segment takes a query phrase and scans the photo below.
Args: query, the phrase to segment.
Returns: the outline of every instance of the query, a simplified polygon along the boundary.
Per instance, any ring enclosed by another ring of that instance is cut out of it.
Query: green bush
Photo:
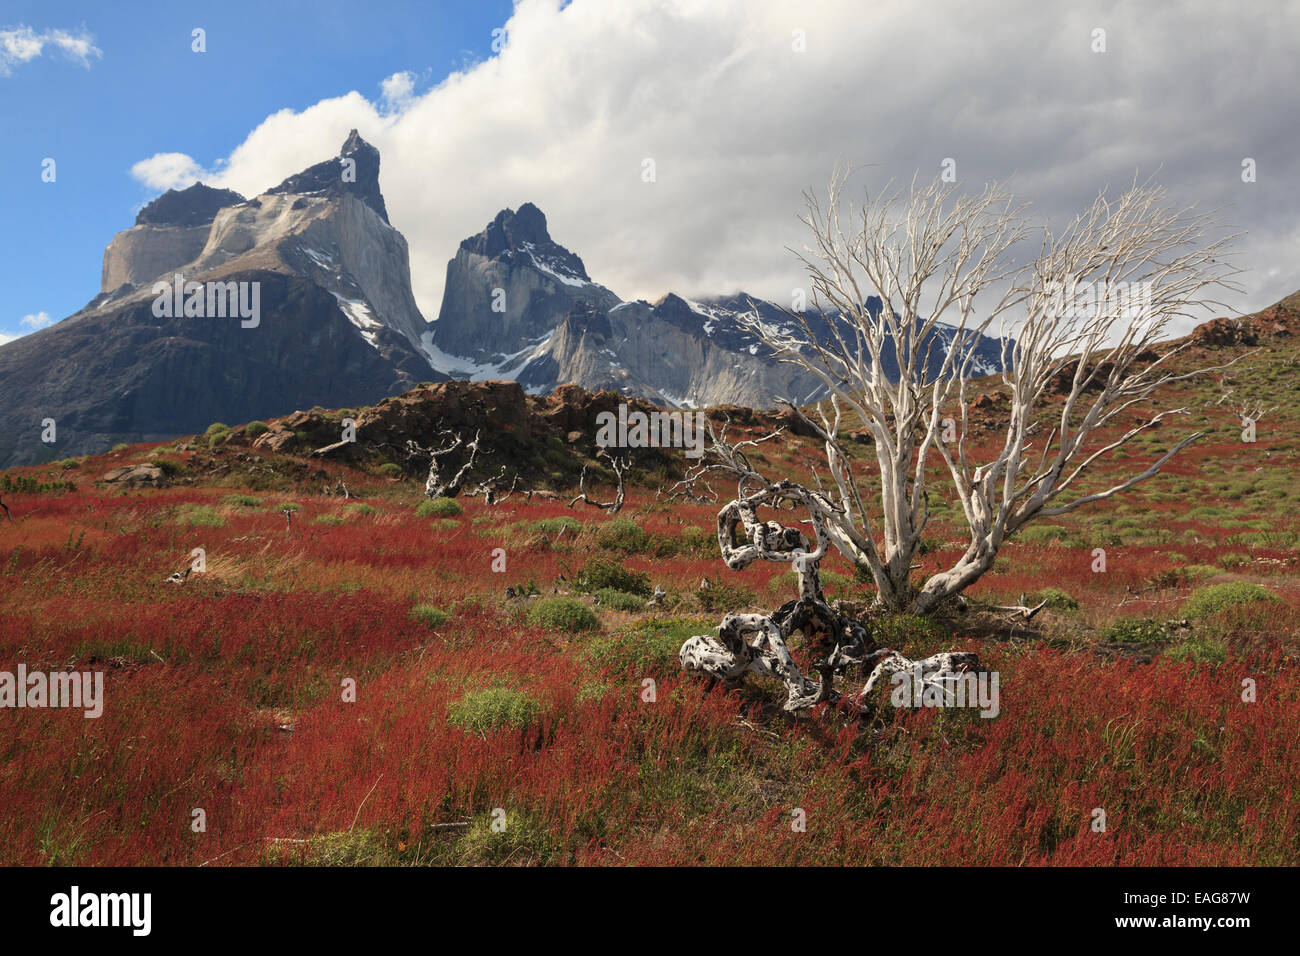
[[[1060,589],[1052,587],[1047,587],[1026,598],[1033,606],[1045,601],[1047,608],[1057,611],[1070,611],[1078,609],[1080,605],[1078,601],[1068,593]]]
[[[182,462],[178,459],[161,456],[153,459],[153,464],[161,470],[168,477],[172,477],[184,468]]]
[[[176,508],[175,519],[177,523],[191,526],[218,527],[225,525],[225,519],[212,508],[204,505],[187,504]]]
[[[1014,539],[1025,544],[1048,544],[1069,542],[1074,536],[1064,527],[1048,524],[1032,524],[1023,527],[1015,533]]]
[[[537,700],[525,693],[502,687],[493,687],[482,690],[469,692],[449,706],[447,719],[449,723],[481,736],[492,730],[506,726],[522,730],[530,726],[541,713],[541,705]]]
[[[223,497],[223,504],[234,507],[257,507],[261,505],[261,500],[255,496],[244,494],[231,494]]]
[[[528,609],[527,618],[529,624],[560,632],[568,633],[599,629],[599,623],[595,613],[582,601],[567,597],[554,597],[540,601]]]
[[[919,656],[920,650],[928,646],[928,643],[940,637],[942,633],[938,624],[933,618],[906,613],[895,613],[882,616],[872,622],[875,640],[880,646],[917,651]]]
[[[463,866],[515,865],[548,864],[563,851],[563,844],[551,827],[525,813],[509,810],[506,818],[509,824],[503,829],[494,829],[492,817],[484,817],[476,821],[455,844],[456,864]]]
[[[246,436],[250,438],[255,438],[265,433],[269,430],[269,426],[265,422],[259,421],[254,421],[247,424],[244,431]]]
[[[1221,662],[1226,661],[1226,648],[1222,643],[1206,636],[1196,636],[1188,639],[1170,648],[1166,652],[1167,656],[1176,661]]]
[[[401,467],[395,463],[391,462],[386,462],[377,467],[377,472],[382,475],[389,477],[398,477],[402,475],[403,471]]]
[[[1238,552],[1228,552],[1217,557],[1215,562],[1217,566],[1226,570],[1230,570],[1245,566],[1250,564],[1252,560],[1249,555]]]
[[[756,597],[753,591],[741,585],[715,582],[708,588],[697,592],[698,603],[703,610],[709,612],[722,612],[741,611],[754,604]]]
[[[1194,618],[1208,617],[1228,607],[1260,601],[1277,601],[1278,599],[1272,592],[1256,584],[1238,581],[1207,586],[1194,592],[1181,608],[1181,612],[1185,617]]]
[[[616,518],[599,527],[597,534],[597,542],[600,547],[629,554],[645,553],[648,540],[646,532],[629,519],[623,518]]]
[[[703,618],[668,618],[640,623],[617,634],[592,640],[584,650],[583,657],[597,668],[621,672],[634,671],[641,675],[652,673],[666,676],[677,672],[680,668],[679,651],[686,639],[695,635],[715,633],[716,622]]]
[[[578,590],[592,594],[603,588],[610,588],[628,593],[649,597],[652,592],[650,580],[647,574],[630,570],[617,563],[599,558],[591,558],[576,576],[575,586]]]
[[[352,502],[345,505],[343,509],[345,516],[350,517],[362,517],[371,516],[379,513],[377,509],[369,505],[362,502]]]
[[[710,531],[694,526],[684,526],[677,539],[677,549],[680,553],[703,558],[715,556],[718,552],[719,547],[716,532]]]
[[[112,446],[113,447],[109,450],[113,453],[121,452],[127,450],[130,446],[125,443],[119,443]]]
[[[219,434],[223,434],[230,431],[230,427],[224,423],[214,422],[208,426],[204,434],[209,437]]]
[[[600,599],[602,605],[621,611],[632,612],[646,609],[646,598],[611,588],[601,588],[595,592]]]
[[[1099,636],[1102,641],[1120,643],[1146,644],[1164,640],[1166,636],[1161,624],[1153,619],[1143,618],[1124,618],[1113,622],[1103,629]]]
[[[441,518],[458,516],[463,513],[463,507],[453,499],[441,497],[423,501],[416,507],[416,516],[421,517],[441,517]]]
[[[409,615],[411,619],[419,621],[431,628],[441,627],[450,617],[448,613],[434,606],[426,604],[413,606]]]
[[[566,533],[574,536],[583,530],[583,524],[576,518],[569,516],[561,516],[533,522],[533,529],[543,534],[554,535],[568,529]]]

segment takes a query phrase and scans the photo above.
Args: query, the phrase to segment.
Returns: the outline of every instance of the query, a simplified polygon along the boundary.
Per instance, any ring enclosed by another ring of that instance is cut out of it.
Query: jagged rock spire
[[[352,129],[336,158],[318,163],[291,177],[267,192],[272,193],[305,193],[324,192],[330,195],[350,193],[372,208],[385,222],[389,222],[384,199],[379,187],[380,152],[360,136],[357,130]],[[345,166],[341,161],[346,158],[353,160],[355,177],[344,180]]]

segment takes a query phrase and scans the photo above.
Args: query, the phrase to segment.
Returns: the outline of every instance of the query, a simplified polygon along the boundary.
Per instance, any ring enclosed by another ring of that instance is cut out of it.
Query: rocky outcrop
[[[116,468],[102,475],[97,480],[106,484],[114,484],[129,487],[162,487],[170,483],[166,474],[159,466],[147,464],[139,464]]]
[[[1209,348],[1258,344],[1258,336],[1255,328],[1239,319],[1224,317],[1211,320],[1196,327],[1191,334],[1192,344]]]

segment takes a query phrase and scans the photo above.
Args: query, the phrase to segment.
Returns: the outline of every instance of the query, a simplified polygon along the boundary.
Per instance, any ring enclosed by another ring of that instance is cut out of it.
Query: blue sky
[[[189,185],[169,161],[249,197],[334,154],[353,127],[381,151],[381,184],[393,224],[408,239],[413,293],[427,320],[437,317],[448,260],[501,209],[532,201],[546,213],[552,237],[582,257],[591,276],[626,299],[676,293],[696,298],[745,292],[783,302],[807,280],[790,250],[804,247],[802,191],[823,188],[837,161],[851,164],[863,188],[933,176],[952,159],[960,186],[977,191],[988,181],[1008,182],[1035,224],[1067,222],[1098,195],[1153,176],[1174,205],[1218,209],[1240,239],[1243,293],[1226,295],[1219,313],[1259,309],[1300,288],[1300,144],[1293,91],[1300,87],[1300,3],[1232,5],[1216,0],[1172,0],[1155,6],[1102,0],[891,3],[856,0],[493,0],[449,3],[357,2],[70,3],[9,0],[0,14],[0,105],[5,141],[0,153],[0,342],[31,330],[28,314],[63,319],[97,294],[104,247],[165,185]],[[39,55],[16,63],[3,38],[21,26],[50,39]],[[206,29],[207,53],[191,52],[193,28]],[[45,156],[57,160],[57,182],[40,180]],[[652,185],[640,176],[647,157],[658,165]],[[492,32],[503,27],[509,42],[496,51]]]
[[[376,99],[382,79],[404,70],[417,75],[416,92],[441,80],[454,69],[489,56],[493,31],[510,17],[510,0],[439,4],[387,0],[362,4],[341,0],[200,3],[120,2],[57,3],[5,0],[0,30],[26,25],[38,34],[53,29],[90,34],[101,55],[88,55],[86,67],[49,46],[32,60],[9,64],[9,75],[0,75],[0,115],[4,116],[5,146],[0,151],[0,337],[30,331],[20,319],[43,312],[56,321],[77,310],[97,293],[104,247],[115,233],[133,224],[135,211],[156,194],[129,175],[131,165],[158,152],[185,152],[206,166],[225,156],[263,119],[282,108],[301,110],[322,99],[354,91]],[[191,31],[198,26],[206,31],[207,53],[191,52]],[[42,161],[48,156],[56,160],[56,182],[42,182]]]

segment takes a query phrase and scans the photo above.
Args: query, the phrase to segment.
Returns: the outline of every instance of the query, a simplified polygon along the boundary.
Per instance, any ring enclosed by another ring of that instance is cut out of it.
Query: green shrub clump
[[[617,563],[599,558],[592,558],[576,576],[575,585],[579,591],[594,593],[604,588],[609,588],[631,594],[649,597],[652,592],[650,580],[647,574],[630,570]]]
[[[582,601],[567,597],[555,597],[540,601],[528,609],[527,618],[529,624],[542,627],[549,630],[568,633],[599,629],[599,623],[595,613]]]
[[[413,606],[410,612],[411,619],[419,621],[431,628],[435,628],[444,624],[451,617],[448,613],[434,606],[426,604]]]
[[[417,517],[438,517],[442,518],[458,516],[463,513],[463,508],[458,502],[451,498],[440,497],[421,502],[416,509]]]
[[[1046,607],[1055,611],[1068,611],[1077,610],[1080,606],[1078,600],[1063,590],[1052,587],[1047,587],[1026,599],[1035,605],[1046,600]]]
[[[575,535],[583,531],[583,525],[577,518],[570,516],[561,516],[553,518],[542,519],[534,523],[533,528],[538,532],[549,535],[555,535],[567,530],[568,535]]]
[[[448,710],[448,722],[480,736],[500,727],[507,726],[522,730],[530,726],[541,713],[541,705],[537,700],[525,693],[503,687],[493,687],[482,690],[470,692],[451,704]]]
[[[269,430],[269,426],[265,422],[259,421],[254,421],[247,424],[244,431],[245,435],[250,438],[255,438],[265,433]]]
[[[597,533],[597,543],[603,548],[629,554],[645,553],[648,542],[648,534],[628,518],[616,518],[601,526]]]
[[[1114,621],[1103,630],[1100,636],[1103,641],[1118,643],[1146,644],[1164,640],[1166,636],[1160,622],[1147,618],[1127,618]]]
[[[632,670],[643,676],[647,674],[670,675],[681,669],[679,655],[682,644],[691,636],[714,633],[716,625],[713,620],[702,618],[666,618],[642,622],[619,633],[593,640],[583,652],[583,657],[596,668],[620,672]]]
[[[602,588],[596,591],[602,605],[617,610],[631,612],[645,609],[646,604],[646,598],[612,588]]]
[[[1237,581],[1207,586],[1194,592],[1181,608],[1181,613],[1187,618],[1201,618],[1211,616],[1229,607],[1256,602],[1271,602],[1279,600],[1271,591],[1253,583]]]
[[[176,512],[175,519],[178,523],[191,526],[218,527],[225,525],[225,519],[212,508],[208,506],[188,504],[179,507]]]

